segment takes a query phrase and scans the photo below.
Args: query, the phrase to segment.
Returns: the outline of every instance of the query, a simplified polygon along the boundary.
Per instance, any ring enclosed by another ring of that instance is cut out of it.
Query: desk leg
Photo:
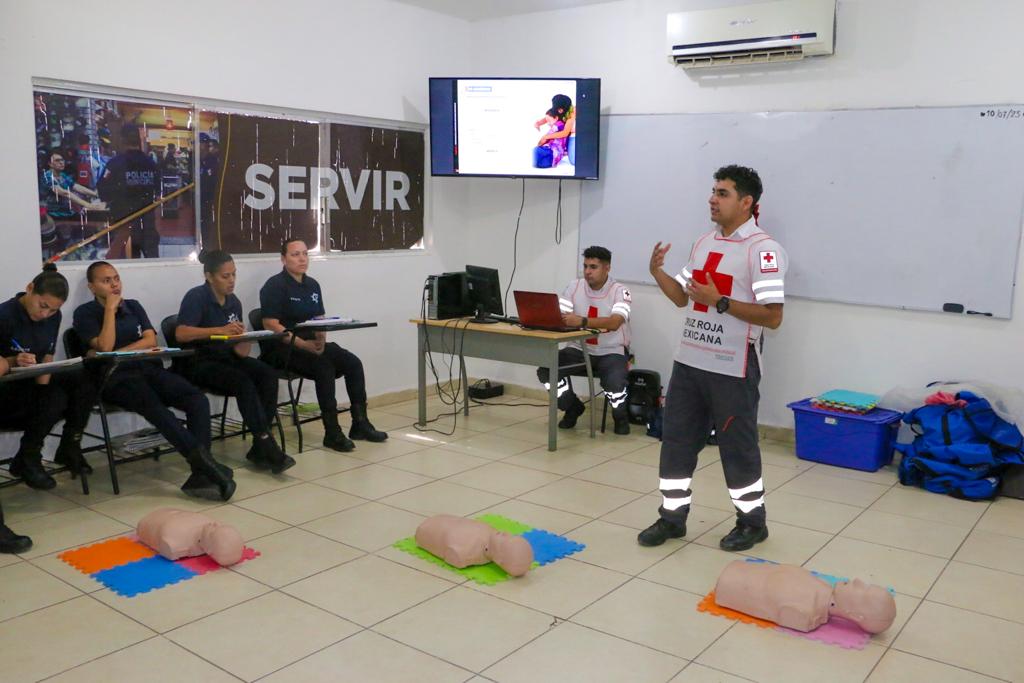
[[[594,388],[593,374],[590,354],[586,348],[586,342],[582,340],[581,344],[585,361],[585,365],[587,374],[589,395],[591,397],[589,414],[590,420],[590,438],[595,438],[596,406],[596,402]]]
[[[418,425],[422,426],[426,426],[426,337],[427,331],[423,325],[418,325],[418,356],[417,379]]]
[[[559,371],[558,348],[558,344],[552,344],[551,358],[549,362],[549,425],[549,436],[548,451],[555,451],[557,448],[557,426],[558,416],[557,403],[558,399],[557,388],[559,381]]]
[[[460,372],[461,376],[460,380],[464,398],[464,415],[468,417],[469,415],[469,401],[470,401],[468,392],[469,388],[468,381],[468,374],[464,356],[460,354],[459,358],[460,366]]]

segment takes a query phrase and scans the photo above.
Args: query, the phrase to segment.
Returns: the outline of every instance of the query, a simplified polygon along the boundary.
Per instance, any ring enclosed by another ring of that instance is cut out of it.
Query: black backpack
[[[651,370],[634,369],[629,371],[627,382],[628,397],[627,402],[629,421],[635,424],[646,425],[652,421],[659,406],[662,388],[659,373]]]

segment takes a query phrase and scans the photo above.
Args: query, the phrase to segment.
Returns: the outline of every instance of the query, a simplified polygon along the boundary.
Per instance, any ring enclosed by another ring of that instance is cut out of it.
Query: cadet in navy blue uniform
[[[303,331],[296,336],[290,358],[287,347],[292,341],[290,333],[279,342],[269,342],[260,358],[280,369],[288,362],[288,369],[314,381],[325,430],[324,447],[346,452],[355,449],[352,439],[381,442],[387,439],[387,434],[374,428],[367,416],[367,399],[363,366],[358,357],[334,343],[327,343],[325,332]],[[308,267],[308,249],[302,240],[294,239],[283,242],[281,250],[282,272],[268,279],[259,293],[264,328],[277,332],[293,328],[296,324],[324,315],[325,311],[320,284],[306,274]],[[347,438],[339,425],[338,420],[335,380],[343,375],[351,404],[352,425]]]
[[[192,469],[192,474],[181,488],[186,494],[203,498],[228,500],[236,489],[230,468],[215,461],[209,453],[210,435],[210,419],[209,404],[205,394],[178,375],[164,369],[160,362],[139,361],[121,365],[111,375],[103,390],[102,399],[144,416],[185,457]],[[94,351],[108,352],[150,349],[156,347],[156,335],[145,311],[138,301],[122,299],[121,280],[115,268],[107,262],[92,263],[87,270],[88,287],[96,299],[75,309],[73,326],[84,344]],[[168,406],[177,408],[186,413],[188,429],[183,428]]]
[[[24,430],[19,449],[9,468],[13,475],[22,477],[28,486],[38,489],[52,489],[57,483],[41,466],[41,451],[45,437],[61,419],[66,420],[55,461],[66,466],[74,473],[81,471],[91,472],[81,453],[80,442],[92,408],[96,402],[95,384],[83,372],[73,372],[0,385],[0,427]],[[4,358],[2,375],[14,367],[26,367],[53,360],[62,317],[59,309],[68,297],[68,283],[53,264],[49,264],[26,287],[25,291],[0,304],[0,353]]]
[[[97,186],[101,198],[108,203],[110,223],[116,222],[154,202],[159,189],[159,176],[157,167],[153,160],[142,151],[138,127],[130,123],[122,127],[121,136],[124,150],[109,161]],[[155,211],[151,210],[130,223],[132,246],[132,257],[158,258],[160,237],[155,225]]]
[[[200,346],[195,357],[185,359],[182,370],[185,377],[198,386],[217,393],[236,397],[239,409],[248,428],[254,435],[254,444],[246,457],[258,467],[269,467],[276,475],[294,465],[296,461],[282,451],[271,434],[271,422],[277,410],[279,380],[274,370],[266,364],[249,356],[251,343],[243,342],[228,347]],[[201,254],[206,283],[189,290],[181,302],[175,332],[176,342],[183,344],[208,339],[213,335],[236,335],[245,332],[242,304],[235,294],[236,268],[231,255],[224,251],[217,250]]]

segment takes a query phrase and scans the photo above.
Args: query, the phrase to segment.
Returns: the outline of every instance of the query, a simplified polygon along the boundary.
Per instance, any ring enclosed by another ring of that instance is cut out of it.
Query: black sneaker
[[[41,463],[35,462],[30,463],[16,457],[10,462],[9,469],[11,475],[15,477],[19,477],[31,488],[39,490],[48,490],[56,487],[56,480],[46,472]]]
[[[339,428],[339,432],[332,432],[325,434],[323,441],[323,446],[330,449],[342,452],[350,452],[355,449],[355,445]]]
[[[730,533],[721,539],[720,544],[720,548],[727,551],[741,551],[749,549],[757,543],[764,541],[769,536],[767,527],[756,527],[741,523],[737,523]]]
[[[32,547],[32,541],[30,537],[17,534],[0,521],[0,553],[12,554],[25,552]]]
[[[205,474],[201,472],[193,472],[180,489],[187,495],[207,500],[220,501],[226,501],[230,499],[236,488],[236,483],[231,479],[225,479],[222,485],[213,481]]]
[[[668,538],[683,538],[686,534],[685,524],[681,525],[675,524],[663,518],[659,518],[656,522],[641,532],[637,537],[639,545],[648,547],[652,547],[662,545]]]
[[[562,429],[574,429],[578,419],[585,412],[585,404],[577,397],[574,402],[565,412],[564,417],[558,422],[558,427]]]

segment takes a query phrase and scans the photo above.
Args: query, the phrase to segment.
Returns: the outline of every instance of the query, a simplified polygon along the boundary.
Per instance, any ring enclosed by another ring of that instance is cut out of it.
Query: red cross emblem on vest
[[[715,286],[722,295],[727,296],[731,296],[732,292],[733,280],[732,276],[717,270],[724,254],[719,252],[709,252],[705,263],[702,269],[695,270],[692,275],[696,281],[701,284],[708,284],[707,279],[709,275]],[[694,302],[694,308],[695,312],[708,312],[709,308],[707,305]]]
[[[587,317],[589,319],[595,318],[599,316],[599,312],[596,306],[591,305],[588,310]],[[586,340],[586,344],[597,345],[598,343],[597,337],[593,337]]]

